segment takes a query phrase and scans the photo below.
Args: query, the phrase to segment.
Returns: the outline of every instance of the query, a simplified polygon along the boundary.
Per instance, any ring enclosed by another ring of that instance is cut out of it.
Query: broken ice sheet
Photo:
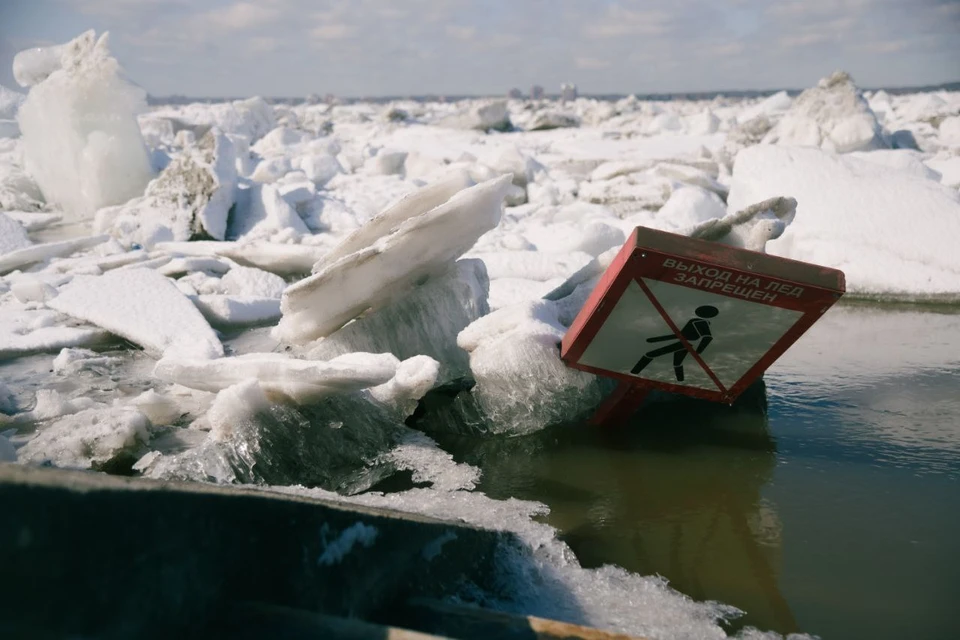
[[[192,239],[210,239],[223,240],[226,234],[228,214],[235,201],[237,179],[235,150],[230,139],[218,130],[210,130],[194,145],[179,153],[147,187],[143,196],[113,207],[107,207],[97,211],[95,227],[98,231],[109,233],[127,245],[134,243],[151,248],[161,241],[184,241]]]
[[[159,379],[196,389],[217,392],[249,379],[258,380],[261,387],[275,400],[284,400],[300,403],[309,403],[328,396],[355,391],[387,383],[395,375],[400,362],[394,355],[386,354],[350,353],[328,361],[304,360],[279,353],[255,353],[246,355],[210,360],[164,358],[157,363],[153,374]]]
[[[18,451],[18,460],[22,463],[34,463],[49,462],[58,467],[92,469],[116,473],[130,467],[145,449],[145,445],[149,437],[149,420],[140,412],[128,407],[109,407],[101,405],[63,416],[44,427]]]
[[[27,235],[26,231],[20,223],[8,216],[4,212],[0,212],[0,257],[17,250],[26,248],[32,244]]]
[[[523,435],[554,425],[574,422],[585,417],[594,410],[609,390],[596,376],[568,368],[560,359],[559,344],[566,329],[559,324],[557,304],[544,299],[503,308],[477,320],[458,335],[458,344],[470,354],[470,370],[476,385],[464,384],[458,389],[453,385],[435,390],[425,402],[426,412],[416,424],[426,431],[439,433]]]
[[[440,363],[439,382],[443,383],[470,374],[467,353],[456,344],[456,336],[470,323],[488,313],[487,296],[488,282],[482,261],[465,259],[452,264],[447,272],[431,279],[384,307],[354,320],[329,336],[306,346],[308,358],[325,360],[350,352],[390,353],[403,360],[420,354],[429,356]]]
[[[100,345],[110,342],[113,338],[106,330],[90,327],[64,326],[64,317],[47,310],[32,310],[19,303],[8,303],[0,307],[0,361],[35,353],[56,352],[65,347],[86,347]]]
[[[404,293],[419,281],[444,272],[452,262],[472,246],[480,235],[499,224],[503,199],[509,183],[508,175],[462,190],[440,206],[405,220],[389,234],[378,239],[373,245],[347,255],[313,275],[287,288],[282,299],[283,317],[274,334],[278,339],[294,343],[302,343],[329,335],[365,311],[378,309]]]
[[[197,447],[172,455],[153,455],[141,465],[144,475],[151,478],[237,484],[303,485],[320,487],[347,494],[363,491],[396,472],[396,465],[382,458],[409,430],[396,421],[392,412],[363,393],[342,393],[325,397],[307,406],[294,406],[288,403],[256,404],[250,407],[254,412],[231,417],[232,429],[223,441],[210,437]]]
[[[46,243],[34,244],[16,249],[4,254],[0,254],[0,275],[55,257],[66,256],[100,244],[107,241],[109,237],[105,235],[100,235]]]
[[[183,295],[169,279],[151,270],[138,268],[111,271],[101,276],[79,276],[63,288],[58,296],[48,303],[50,307],[69,315],[93,323],[142,346],[157,356],[216,358],[223,355],[222,345],[210,326],[193,304]]]

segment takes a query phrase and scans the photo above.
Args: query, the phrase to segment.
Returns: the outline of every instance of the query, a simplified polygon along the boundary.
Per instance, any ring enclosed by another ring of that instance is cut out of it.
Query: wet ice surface
[[[839,308],[768,376],[771,422],[754,396],[732,411],[667,404],[644,415],[667,429],[635,430],[622,441],[607,441],[581,424],[610,390],[610,383],[562,365],[557,345],[624,239],[638,224],[846,269],[851,290],[862,297],[956,299],[960,289],[954,246],[960,206],[956,179],[958,94],[862,95],[845,75],[834,75],[795,99],[783,93],[763,100],[505,102],[273,105],[262,99],[142,109],[143,92],[125,80],[103,39],[91,32],[66,45],[18,56],[16,75],[29,90],[27,98],[0,91],[3,122],[0,157],[0,459],[149,477],[259,486],[373,504],[514,531],[522,542],[501,552],[502,582],[491,590],[467,584],[450,597],[654,637],[709,638],[760,630],[829,632],[832,614],[803,600],[824,579],[780,540],[782,501],[797,499],[809,478],[780,496],[778,478],[805,468],[856,475],[865,463],[883,484],[892,469],[919,480],[894,485],[936,491],[956,479],[955,323],[950,313]],[[779,570],[798,563],[810,569],[808,582],[777,587]],[[367,544],[375,533],[359,529],[342,546]],[[903,540],[873,536],[894,557]]]

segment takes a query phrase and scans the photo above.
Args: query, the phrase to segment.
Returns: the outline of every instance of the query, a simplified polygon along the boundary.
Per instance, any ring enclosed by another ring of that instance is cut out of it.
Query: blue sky
[[[555,92],[562,82],[575,82],[583,93],[640,93],[809,86],[836,69],[848,70],[862,87],[932,84],[960,79],[960,0],[447,0],[0,0],[0,84],[16,88],[10,68],[15,51],[28,47],[66,41],[88,29],[111,32],[111,48],[131,78],[155,95],[185,94],[193,96],[301,96],[311,93],[351,96],[437,94],[503,94],[513,86],[525,90],[537,83]]]

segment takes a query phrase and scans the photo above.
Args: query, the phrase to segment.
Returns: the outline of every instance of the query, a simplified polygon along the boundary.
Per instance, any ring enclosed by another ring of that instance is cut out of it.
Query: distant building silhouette
[[[569,83],[563,83],[561,86],[561,99],[564,101],[573,101],[577,99],[578,95],[577,88],[575,84]]]
[[[516,100],[522,99],[523,95],[521,90],[517,88],[512,88],[508,93],[508,98]]]
[[[530,97],[534,100],[542,100],[545,96],[545,92],[542,86],[534,85],[531,90]]]

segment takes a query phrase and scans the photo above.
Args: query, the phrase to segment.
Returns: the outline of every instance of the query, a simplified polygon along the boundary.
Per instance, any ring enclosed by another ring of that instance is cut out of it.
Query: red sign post
[[[845,293],[844,275],[841,271],[638,226],[611,264],[562,340],[561,357],[568,366],[621,380],[620,386],[596,414],[595,421],[602,422],[623,418],[636,409],[651,388],[730,404],[771,365]]]

